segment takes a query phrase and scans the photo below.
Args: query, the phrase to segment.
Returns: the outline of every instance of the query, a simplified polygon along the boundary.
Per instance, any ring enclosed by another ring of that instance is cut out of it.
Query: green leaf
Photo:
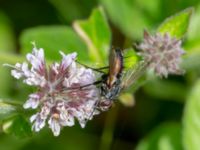
[[[10,53],[4,52],[0,52],[0,63],[1,67],[0,65],[0,71],[2,68],[2,71],[7,71],[9,70],[8,74],[7,75],[9,74],[10,77],[10,70],[10,69],[7,68],[3,65],[5,64],[9,64],[13,65],[17,62],[21,62],[20,63],[24,61],[25,61],[26,58],[24,56],[20,55],[18,55]],[[0,85],[4,85],[6,84],[2,84]],[[7,84],[9,83],[7,82],[6,82]]]
[[[199,46],[200,40],[200,27],[199,29],[200,23],[200,3],[195,10],[195,12],[192,17],[190,23],[189,29],[188,30],[187,39],[185,43],[186,47],[185,49],[188,51],[192,51],[196,49],[199,49],[200,45]]]
[[[139,60],[139,58],[137,54],[134,50],[135,49],[130,48],[129,49],[125,49],[123,52],[124,62],[124,69],[127,70],[134,66]]]
[[[5,51],[10,52],[14,50],[15,48],[14,37],[13,30],[11,26],[11,23],[9,19],[6,15],[1,12],[0,13],[0,51]]]
[[[144,89],[147,94],[155,98],[163,100],[170,100],[179,102],[183,102],[185,100],[185,96],[186,96],[188,90],[186,86],[185,85],[178,82],[167,80],[163,80],[156,78],[152,78],[145,84]]]
[[[142,37],[142,33],[144,28],[149,28],[150,26],[150,24],[148,18],[145,14],[143,9],[145,5],[137,6],[140,5],[139,2],[131,0],[100,0],[101,4],[103,5],[111,20],[124,34],[130,38],[134,39],[136,38],[138,39]],[[155,1],[151,3],[154,3],[155,5]],[[157,7],[156,5],[155,8]]]
[[[85,42],[87,44],[89,52],[89,54],[92,60],[101,63],[108,59],[107,58],[110,47],[111,41],[111,32],[107,22],[107,19],[102,8],[100,7],[98,8],[93,10],[91,15],[88,20],[75,21],[73,25],[73,26],[76,31]]]
[[[11,52],[13,52],[15,49],[14,34],[12,28],[9,18],[4,14],[1,11],[0,13],[0,53],[5,53],[7,57]],[[9,95],[10,97],[9,93],[12,86],[12,79],[10,75],[10,71],[6,68],[1,65],[8,62],[5,61],[5,60],[0,57],[0,90],[0,94],[1,98],[7,98]]]
[[[145,138],[141,141],[139,143],[136,149],[137,150],[182,150],[181,137],[181,127],[179,124],[175,123],[166,123],[161,125],[155,129]],[[193,150],[192,148],[191,150]]]
[[[0,121],[1,121],[10,117],[10,116],[14,116],[12,115],[16,114],[17,108],[14,104],[13,106],[12,104],[5,101],[0,100]]]
[[[193,8],[191,7],[192,8],[188,8],[168,18],[158,27],[158,32],[163,33],[161,34],[169,33],[172,37],[181,38],[184,36],[187,31],[190,21],[190,18],[193,12]]]
[[[88,55],[86,50],[86,46],[76,34],[71,27],[63,26],[44,26],[40,27],[37,27],[25,30],[22,34],[20,38],[21,50],[23,54],[27,54],[25,53],[33,51],[32,50],[33,44],[32,46],[31,42],[36,42],[36,46],[39,48],[44,48],[46,57],[52,60],[59,59],[61,58],[61,57],[59,53],[60,50],[66,53],[75,52],[79,53],[78,54],[78,59],[83,60],[88,60]]]
[[[22,138],[27,137],[32,135],[31,125],[30,124],[23,116],[19,115],[18,115],[13,118],[4,122],[3,126],[3,130],[5,133],[14,135],[20,138]]]
[[[200,145],[199,141],[200,137],[200,80],[198,80],[192,90],[188,97],[186,102],[184,114],[183,121],[183,142],[185,150],[199,150]]]
[[[162,1],[158,0],[148,0],[148,2],[145,0],[134,0],[138,7],[142,8],[144,14],[145,12],[146,16],[147,16],[153,20],[153,21],[158,18],[160,14]]]
[[[187,37],[189,41],[192,40],[198,40],[196,39],[200,40],[200,27],[199,29],[200,23],[200,14],[199,16],[200,12],[200,3],[196,9],[195,8],[195,13],[193,15],[191,19],[190,24],[188,31],[188,33]]]
[[[186,71],[186,72],[190,71],[194,71],[196,72],[200,71],[200,66],[199,68],[200,64],[200,60],[199,62],[200,54],[200,44],[199,46],[189,50],[183,57],[183,61],[181,65],[183,69],[184,68]]]

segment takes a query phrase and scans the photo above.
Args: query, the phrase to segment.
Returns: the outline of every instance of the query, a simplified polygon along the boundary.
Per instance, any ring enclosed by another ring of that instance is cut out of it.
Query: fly
[[[121,90],[121,82],[123,67],[123,56],[122,52],[120,48],[114,48],[116,49],[112,49],[109,58],[109,69],[108,74],[103,74],[102,77],[102,82],[100,87],[101,93],[101,95],[107,99],[112,100],[116,98],[119,94]]]
[[[103,74],[101,78],[102,79],[90,84],[80,87],[83,88],[91,85],[95,85],[99,84],[100,92],[101,95],[104,99],[112,101],[119,95],[121,91],[127,88],[136,82],[136,80],[144,74],[145,70],[145,69],[148,64],[143,61],[141,61],[136,65],[124,72],[124,59],[122,50],[119,48],[114,48],[113,50],[112,48],[109,57],[109,65],[108,67],[98,68],[99,69],[89,67],[78,62],[80,64],[86,67]],[[108,69],[108,73],[106,73],[103,71],[101,70],[109,68]]]

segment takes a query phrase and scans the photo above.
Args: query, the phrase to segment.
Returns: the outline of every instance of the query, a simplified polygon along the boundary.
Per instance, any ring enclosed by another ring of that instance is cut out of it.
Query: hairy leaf
[[[168,18],[159,26],[158,31],[159,32],[163,34],[165,33],[169,33],[172,36],[178,38],[182,38],[185,34],[186,33],[190,22],[190,18],[192,14],[193,10],[192,6],[191,8],[188,8]]]

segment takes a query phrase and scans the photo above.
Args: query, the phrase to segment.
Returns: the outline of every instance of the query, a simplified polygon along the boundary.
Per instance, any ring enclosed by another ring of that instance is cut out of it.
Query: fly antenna
[[[62,91],[73,90],[78,90],[79,89],[80,90],[86,87],[93,86],[91,85],[96,85],[102,83],[102,80],[97,80],[99,81],[96,81],[92,83],[84,85],[77,87],[65,88],[64,87]]]
[[[108,66],[99,68],[94,68],[84,64],[76,60],[76,64],[77,63],[85,67],[85,68],[89,68],[97,72],[105,74],[105,72],[101,70],[108,69],[109,67]]]

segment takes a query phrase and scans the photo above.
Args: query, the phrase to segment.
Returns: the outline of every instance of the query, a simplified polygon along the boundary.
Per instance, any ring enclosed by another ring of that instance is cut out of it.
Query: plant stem
[[[7,104],[13,105],[16,106],[22,106],[23,104],[21,102],[12,100],[1,100],[0,98],[0,102]]]
[[[103,150],[110,150],[111,148],[112,141],[113,139],[113,135],[115,124],[117,117],[118,108],[117,106],[111,110],[106,117],[105,125],[103,131],[101,138],[100,148],[98,149]]]

